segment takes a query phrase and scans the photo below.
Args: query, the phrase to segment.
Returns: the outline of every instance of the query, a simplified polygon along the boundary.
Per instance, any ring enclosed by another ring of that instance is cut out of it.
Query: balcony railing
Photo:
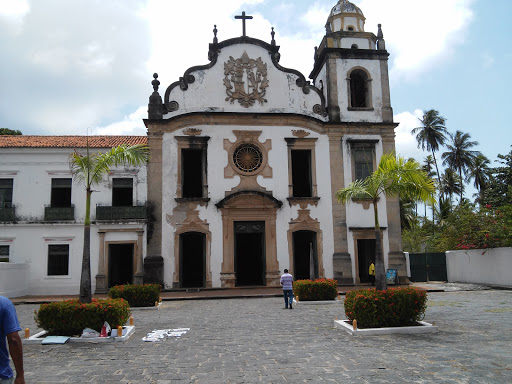
[[[96,206],[96,220],[106,220],[110,221],[123,220],[142,220],[146,219],[146,206]]]
[[[2,207],[4,208],[0,208],[0,222],[14,222],[15,220],[15,207],[7,207],[9,208]]]
[[[44,220],[47,221],[75,220],[74,213],[74,206],[70,207],[45,207],[45,211]]]

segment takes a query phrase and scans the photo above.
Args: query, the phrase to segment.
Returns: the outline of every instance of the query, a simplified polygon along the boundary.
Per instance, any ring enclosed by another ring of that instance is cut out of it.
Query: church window
[[[348,26],[347,30],[348,28],[348,31],[354,31],[354,27],[352,26]]]
[[[316,166],[315,151],[316,138],[286,138],[288,149],[289,188],[289,200],[307,198],[317,198]]]
[[[261,167],[263,160],[263,155],[260,149],[256,145],[252,144],[242,144],[236,148],[233,154],[233,161],[237,168],[242,171],[248,173],[257,171]]]
[[[311,197],[312,195],[311,163],[311,150],[291,150],[292,170],[292,175],[293,197]]]
[[[11,208],[12,206],[13,184],[13,179],[0,179],[0,208]]]
[[[176,193],[177,199],[206,199],[208,194],[207,175],[207,143],[210,137],[202,136],[177,136],[175,139],[178,145],[178,173],[177,180],[178,184]]]
[[[69,275],[69,244],[53,244],[48,246],[48,255],[47,276],[64,276]]]
[[[375,145],[377,141],[367,140],[369,141],[356,141],[348,140],[351,149],[352,165],[352,180],[362,180],[371,175],[376,167],[375,162]]]
[[[358,45],[356,44],[352,44],[351,49],[358,49]]]
[[[184,198],[199,198],[203,197],[203,168],[202,164],[203,154],[203,149],[182,149],[182,174],[183,180],[182,189]]]
[[[133,206],[133,178],[114,178],[112,181],[112,206]]]
[[[8,245],[0,245],[0,262],[9,262],[9,256],[10,246]]]
[[[71,194],[72,178],[52,178],[51,195],[51,207],[57,208],[58,207],[71,207]]]
[[[371,80],[367,72],[361,69],[354,69],[350,74],[348,79],[349,103],[350,101],[349,108],[360,109],[371,109]]]

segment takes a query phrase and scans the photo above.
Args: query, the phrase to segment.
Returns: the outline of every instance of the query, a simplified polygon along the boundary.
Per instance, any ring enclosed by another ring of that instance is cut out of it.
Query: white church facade
[[[131,282],[143,263],[144,282],[159,282],[166,288],[193,288],[256,286],[278,286],[280,275],[286,267],[297,278],[335,278],[341,284],[354,284],[367,281],[367,271],[375,250],[374,216],[368,201],[355,201],[347,205],[338,204],[334,196],[336,191],[371,173],[383,154],[394,150],[395,127],[390,100],[388,72],[388,55],[380,26],[377,35],[364,30],[365,17],[359,8],[345,0],[339,0],[328,17],[325,36],[315,51],[315,60],[309,81],[297,70],[281,67],[279,48],[271,30],[269,43],[245,35],[245,23],[248,16],[242,15],[244,25],[242,37],[218,41],[216,28],[208,51],[209,63],[189,68],[178,81],[161,87],[156,73],[152,82],[154,91],[149,100],[146,137],[137,138],[149,144],[150,162],[138,170],[117,170],[119,177],[110,174],[98,202],[113,206],[113,190],[128,182],[114,179],[132,179],[132,206],[144,206],[144,218],[105,221],[94,219],[91,251],[93,290],[104,292],[115,280],[121,264],[130,264]],[[15,253],[9,261],[34,263],[36,258],[29,245],[28,237],[45,245],[39,252],[47,255],[50,239],[73,238],[69,284],[78,286],[81,254],[80,215],[76,215],[76,223],[53,225],[43,222],[4,221],[1,225],[0,245],[7,241]],[[12,204],[17,212],[33,212],[26,201],[18,201],[18,190],[25,188],[24,197],[30,199],[30,178],[21,177],[29,166],[25,157],[33,157],[46,177],[47,190],[53,164],[37,160],[51,154],[29,143],[16,154],[0,137],[0,156],[9,161],[0,161],[0,182],[8,186],[12,178]],[[399,276],[406,278],[406,261],[402,251],[398,200],[382,198],[378,203],[386,267],[398,270]],[[47,283],[53,293],[61,283],[44,280],[28,293],[35,294]],[[36,261],[38,268],[47,269],[47,256]],[[122,253],[131,255],[128,261],[122,259]],[[63,164],[58,172],[66,172]]]

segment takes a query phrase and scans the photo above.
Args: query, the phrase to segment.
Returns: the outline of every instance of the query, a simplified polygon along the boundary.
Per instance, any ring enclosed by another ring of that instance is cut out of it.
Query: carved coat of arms
[[[242,106],[247,108],[253,105],[257,101],[262,105],[267,101],[264,97],[266,93],[266,89],[269,85],[267,77],[267,65],[260,58],[254,59],[249,58],[248,54],[244,52],[240,59],[234,59],[231,55],[229,60],[224,63],[224,75],[225,73],[224,83],[228,97],[224,100],[232,102],[232,105],[236,99]]]

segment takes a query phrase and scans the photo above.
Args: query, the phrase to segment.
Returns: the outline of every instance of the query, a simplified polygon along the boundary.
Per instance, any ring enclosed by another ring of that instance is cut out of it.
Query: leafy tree
[[[455,172],[452,168],[447,168],[444,173],[442,177],[442,193],[449,198],[450,206],[453,200],[453,194],[460,194],[462,187],[462,182],[459,176]]]
[[[85,156],[76,152],[70,154],[69,158],[69,162],[72,173],[76,181],[80,183],[84,183],[86,191],[86,215],[84,223],[84,238],[82,267],[79,298],[81,303],[90,303],[92,298],[91,285],[90,256],[90,210],[92,190],[92,186],[99,184],[105,174],[109,173],[111,167],[115,167],[120,165],[129,166],[139,166],[147,162],[149,154],[147,146],[141,144],[130,146],[123,145],[116,147],[105,153],[98,152],[90,154],[88,148]]]
[[[447,145],[447,151],[442,154],[443,164],[451,167],[457,170],[459,174],[460,180],[463,180],[462,173],[466,173],[473,165],[477,156],[482,153],[470,149],[479,144],[478,142],[470,140],[470,134],[461,132],[458,129],[454,135],[450,134],[452,143]],[[463,198],[464,186],[463,183],[460,193],[460,200],[459,204],[462,204]]]
[[[357,180],[345,188],[338,190],[335,195],[339,202],[344,204],[353,199],[364,199],[371,200],[374,211],[374,223],[376,243],[376,255],[375,259],[376,275],[376,290],[384,290],[387,288],[385,276],[385,271],[384,260],[382,250],[381,233],[378,215],[378,202],[381,196],[394,197],[399,196],[407,200],[415,201],[420,200],[425,202],[434,201],[435,187],[434,183],[421,168],[420,164],[415,161],[406,161],[403,157],[397,156],[393,153],[383,154],[376,170],[369,176],[362,180]]]
[[[495,207],[500,207],[512,204],[512,151],[505,155],[499,154],[497,162],[502,165],[491,169],[491,173],[486,187],[482,195],[482,203],[491,205]]]
[[[468,177],[468,181],[473,179],[475,188],[479,191],[478,195],[477,202],[481,202],[482,195],[487,186],[491,172],[490,166],[490,161],[484,155],[480,154],[476,158],[469,171]]]
[[[446,141],[448,132],[445,126],[446,119],[444,117],[440,116],[437,110],[432,109],[424,112],[422,119],[417,119],[421,122],[421,126],[416,128],[412,129],[411,133],[416,135],[417,144],[419,149],[431,151],[438,178],[439,185],[441,185],[440,175],[435,154]]]
[[[0,135],[22,135],[22,132],[18,130],[13,130],[6,128],[0,128]]]

